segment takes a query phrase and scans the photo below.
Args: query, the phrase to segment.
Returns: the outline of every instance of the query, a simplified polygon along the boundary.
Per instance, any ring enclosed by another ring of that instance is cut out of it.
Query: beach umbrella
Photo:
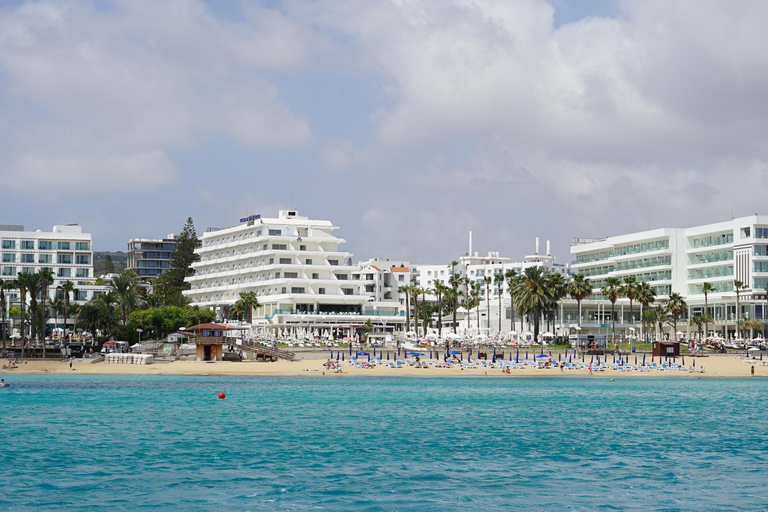
[[[516,351],[516,362],[519,362],[520,361],[519,356],[519,347]]]
[[[343,362],[344,360],[344,355],[342,352],[341,359]]]
[[[349,347],[349,354],[351,357],[352,351],[352,343],[350,340]]]
[[[391,353],[387,352],[387,359],[389,362],[390,358],[390,354]]]
[[[407,355],[408,355],[407,351],[404,351],[404,359],[408,360],[407,359]]]
[[[339,355],[342,353],[339,351],[337,351],[336,357],[336,361],[339,361]],[[343,354],[341,356],[343,359]]]
[[[373,355],[375,358],[376,354],[376,348],[374,345],[373,351]]]
[[[685,366],[685,363],[684,356],[681,356],[682,362],[682,364],[681,362],[682,366]]]
[[[592,355],[590,361],[590,363],[591,365],[594,360],[594,355]]]
[[[368,361],[369,363],[371,359],[371,355],[369,354],[368,354]]]
[[[509,361],[512,361],[512,355],[510,351]]]
[[[637,365],[637,356],[635,356],[635,365]]]
[[[526,351],[525,355],[525,359],[528,360],[528,352]]]
[[[563,354],[559,353],[558,356],[558,361],[561,361],[561,355]]]
[[[693,361],[692,367],[695,368],[695,358]]]

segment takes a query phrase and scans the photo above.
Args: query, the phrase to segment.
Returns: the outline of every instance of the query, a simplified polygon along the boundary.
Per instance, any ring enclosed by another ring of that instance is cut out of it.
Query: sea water
[[[0,390],[0,511],[76,510],[248,511],[255,510],[637,510],[768,510],[768,462],[766,446],[768,379],[633,378],[489,378],[261,377],[119,376],[5,376],[14,386]]]

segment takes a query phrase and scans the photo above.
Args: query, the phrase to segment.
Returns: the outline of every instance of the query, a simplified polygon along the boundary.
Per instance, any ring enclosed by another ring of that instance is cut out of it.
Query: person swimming
[[[4,379],[0,379],[0,387],[5,387],[9,386],[9,385],[5,383]]]

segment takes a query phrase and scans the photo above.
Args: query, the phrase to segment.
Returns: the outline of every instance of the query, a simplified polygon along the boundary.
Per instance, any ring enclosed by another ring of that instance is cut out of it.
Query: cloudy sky
[[[241,0],[88,0],[32,1],[0,0],[0,223],[47,229],[58,223],[79,223],[94,236],[95,250],[123,250],[129,237],[160,237],[180,229],[190,215],[198,230],[235,225],[246,213],[272,216],[293,203],[302,215],[334,221],[356,260],[377,256],[421,262],[449,262],[467,251],[467,231],[474,231],[475,251],[498,251],[517,260],[533,250],[534,237],[552,240],[554,254],[567,261],[571,237],[606,236],[656,227],[697,225],[767,211],[768,37],[768,2],[701,0]]]

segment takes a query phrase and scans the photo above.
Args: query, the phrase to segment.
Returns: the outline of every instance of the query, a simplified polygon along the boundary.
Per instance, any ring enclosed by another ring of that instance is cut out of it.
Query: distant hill
[[[94,272],[96,276],[99,276],[105,274],[105,268],[107,255],[110,255],[115,272],[120,273],[126,268],[127,254],[122,251],[111,252],[107,251],[93,251],[94,263]]]

